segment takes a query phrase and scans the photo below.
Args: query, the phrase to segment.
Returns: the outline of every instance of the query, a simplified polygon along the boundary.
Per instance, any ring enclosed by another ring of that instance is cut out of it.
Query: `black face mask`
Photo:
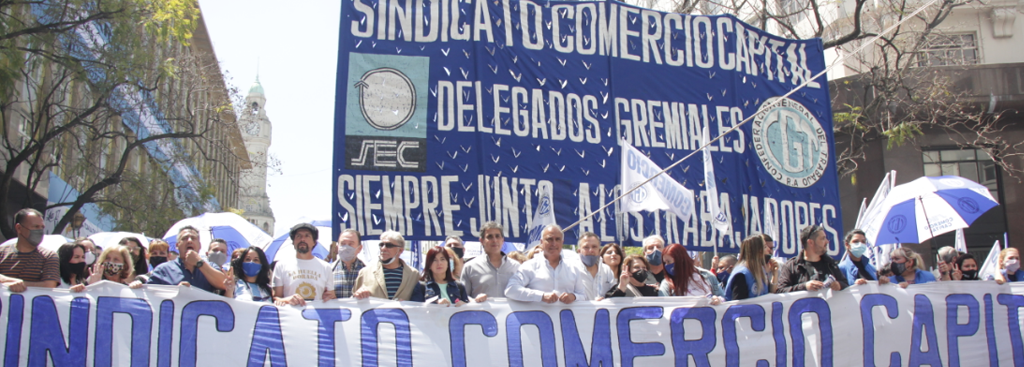
[[[464,252],[464,248],[456,247],[451,247],[452,250],[457,257],[461,259],[462,257],[463,259]]]
[[[82,263],[72,264],[68,264],[68,269],[74,274],[80,274],[84,272],[86,265],[84,262],[80,262]]]
[[[962,275],[962,280],[978,280],[978,270],[971,270],[969,271],[962,271],[963,277]]]
[[[901,275],[906,271],[907,267],[907,263],[899,263],[893,262],[890,266],[891,272],[895,275]]]
[[[154,268],[159,265],[167,261],[167,257],[165,256],[150,256],[149,262]]]
[[[648,271],[646,270],[641,270],[634,272],[631,274],[634,280],[638,282],[643,282],[647,279],[648,275]]]

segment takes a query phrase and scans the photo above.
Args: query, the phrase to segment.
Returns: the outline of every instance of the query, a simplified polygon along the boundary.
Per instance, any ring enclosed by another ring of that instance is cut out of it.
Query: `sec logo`
[[[752,139],[755,150],[764,168],[775,180],[790,187],[805,188],[815,184],[823,175],[829,163],[829,144],[826,133],[812,112],[799,103],[789,99],[784,99],[771,108],[757,114],[752,122]],[[765,101],[762,106],[776,102],[778,96]]]

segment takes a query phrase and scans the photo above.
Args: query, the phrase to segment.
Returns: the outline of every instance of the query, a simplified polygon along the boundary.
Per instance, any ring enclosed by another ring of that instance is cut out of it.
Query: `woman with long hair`
[[[632,255],[625,258],[621,264],[622,268],[619,278],[618,283],[609,290],[606,294],[606,298],[617,297],[652,297],[658,295],[658,288],[656,284],[648,284],[648,279],[653,283],[654,280],[649,271],[649,265],[645,257],[640,255]]]
[[[740,260],[731,273],[726,285],[725,298],[730,301],[757,297],[774,292],[776,279],[778,278],[778,264],[771,260],[773,249],[770,241],[764,241],[767,236],[756,234],[747,238],[741,243]]]
[[[602,247],[599,252],[602,260],[605,264],[611,268],[613,274],[620,274],[622,269],[624,254],[619,246],[614,243],[609,243]]]
[[[665,249],[663,261],[667,273],[659,288],[659,296],[696,296],[700,297],[711,296],[712,304],[722,303],[724,294],[715,275],[706,270],[698,268],[684,246],[677,244],[672,244]]]
[[[270,266],[263,250],[258,247],[252,247],[240,249],[242,251],[238,257],[231,261],[231,271],[224,281],[225,297],[260,302],[273,303],[273,294],[270,284]]]
[[[113,245],[105,248],[93,266],[92,273],[89,278],[87,284],[92,284],[104,280],[127,285],[134,280],[134,268],[130,251],[127,247],[120,245]]]
[[[904,288],[912,284],[922,284],[938,281],[931,272],[923,270],[923,262],[921,257],[918,253],[907,247],[900,247],[893,250],[890,257],[891,260],[890,267],[891,274],[890,281]]]
[[[79,292],[85,289],[83,282],[87,279],[85,256],[86,249],[83,245],[72,243],[63,244],[58,250],[60,276],[61,280],[60,288],[67,288],[74,292]]]
[[[994,276],[994,280],[999,284],[1002,284],[1006,282],[1013,282],[1024,281],[1024,271],[1020,271],[1020,256],[1019,251],[1015,248],[1008,248],[1001,251],[998,257],[998,270]]]
[[[954,261],[955,270],[954,275],[954,280],[980,280],[978,263],[974,256],[968,253],[963,253],[956,257]],[[959,278],[955,276],[957,273],[961,274]]]
[[[464,285],[456,281],[453,275],[449,260],[453,257],[445,247],[437,246],[429,250],[426,256],[426,268],[421,277],[421,281],[414,290],[409,300],[423,302],[432,299],[436,299],[433,303],[459,306],[470,301]],[[478,302],[483,300],[478,298]]]

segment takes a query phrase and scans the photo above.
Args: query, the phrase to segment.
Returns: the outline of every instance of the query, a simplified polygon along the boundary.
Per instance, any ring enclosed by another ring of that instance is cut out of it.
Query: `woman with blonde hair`
[[[905,288],[911,284],[923,284],[937,281],[935,277],[931,272],[923,270],[923,264],[921,256],[910,248],[904,247],[895,248],[891,253],[891,258],[890,269],[891,273],[890,280],[893,283],[899,284],[900,287]]]
[[[998,259],[999,271],[994,275],[994,279],[998,284],[1002,284],[1006,282],[1015,282],[1024,281],[1024,271],[1020,271],[1020,256],[1019,251],[1015,248],[1006,248],[1000,252]]]
[[[725,292],[725,298],[730,301],[758,297],[773,292],[779,271],[778,264],[770,258],[773,251],[772,242],[765,242],[766,236],[757,234],[749,237],[741,243],[740,260],[731,273],[727,282]]]
[[[87,284],[92,284],[104,280],[127,285],[134,279],[134,268],[132,263],[130,250],[126,247],[121,245],[113,245],[105,248],[93,266],[92,273],[89,278]]]

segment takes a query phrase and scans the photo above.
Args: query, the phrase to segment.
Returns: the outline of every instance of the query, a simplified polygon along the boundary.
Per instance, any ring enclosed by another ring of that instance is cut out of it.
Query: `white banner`
[[[704,126],[701,144],[706,147],[702,150],[703,158],[705,185],[705,189],[708,194],[708,206],[710,206],[713,226],[723,233],[732,233],[731,226],[731,221],[721,207],[719,201],[719,197],[714,170],[714,162],[709,144],[710,140],[710,135],[708,127]],[[715,250],[717,254],[717,248]]]
[[[648,183],[635,190],[626,198],[622,199],[622,212],[631,212],[665,210],[671,212],[684,222],[688,221],[694,210],[694,193],[682,185],[667,174],[662,174]],[[630,190],[661,171],[662,169],[632,145],[622,143],[623,149],[621,167],[621,184],[622,190]]]
[[[709,306],[705,298],[620,298],[598,302],[582,301],[569,305],[514,302],[502,299],[456,307],[376,300],[336,300],[300,308],[230,300],[203,291],[171,286],[149,286],[144,290],[131,290],[120,285],[101,283],[80,294],[34,288],[19,294],[0,289],[1,319],[0,340],[5,365],[110,366],[201,366],[284,365],[512,366],[643,365],[658,366],[678,365],[753,366],[763,360],[774,366],[889,365],[1021,365],[1024,361],[1020,312],[1024,305],[1024,283],[964,282],[920,284],[906,290],[893,286],[858,285],[841,292],[801,292]]]

